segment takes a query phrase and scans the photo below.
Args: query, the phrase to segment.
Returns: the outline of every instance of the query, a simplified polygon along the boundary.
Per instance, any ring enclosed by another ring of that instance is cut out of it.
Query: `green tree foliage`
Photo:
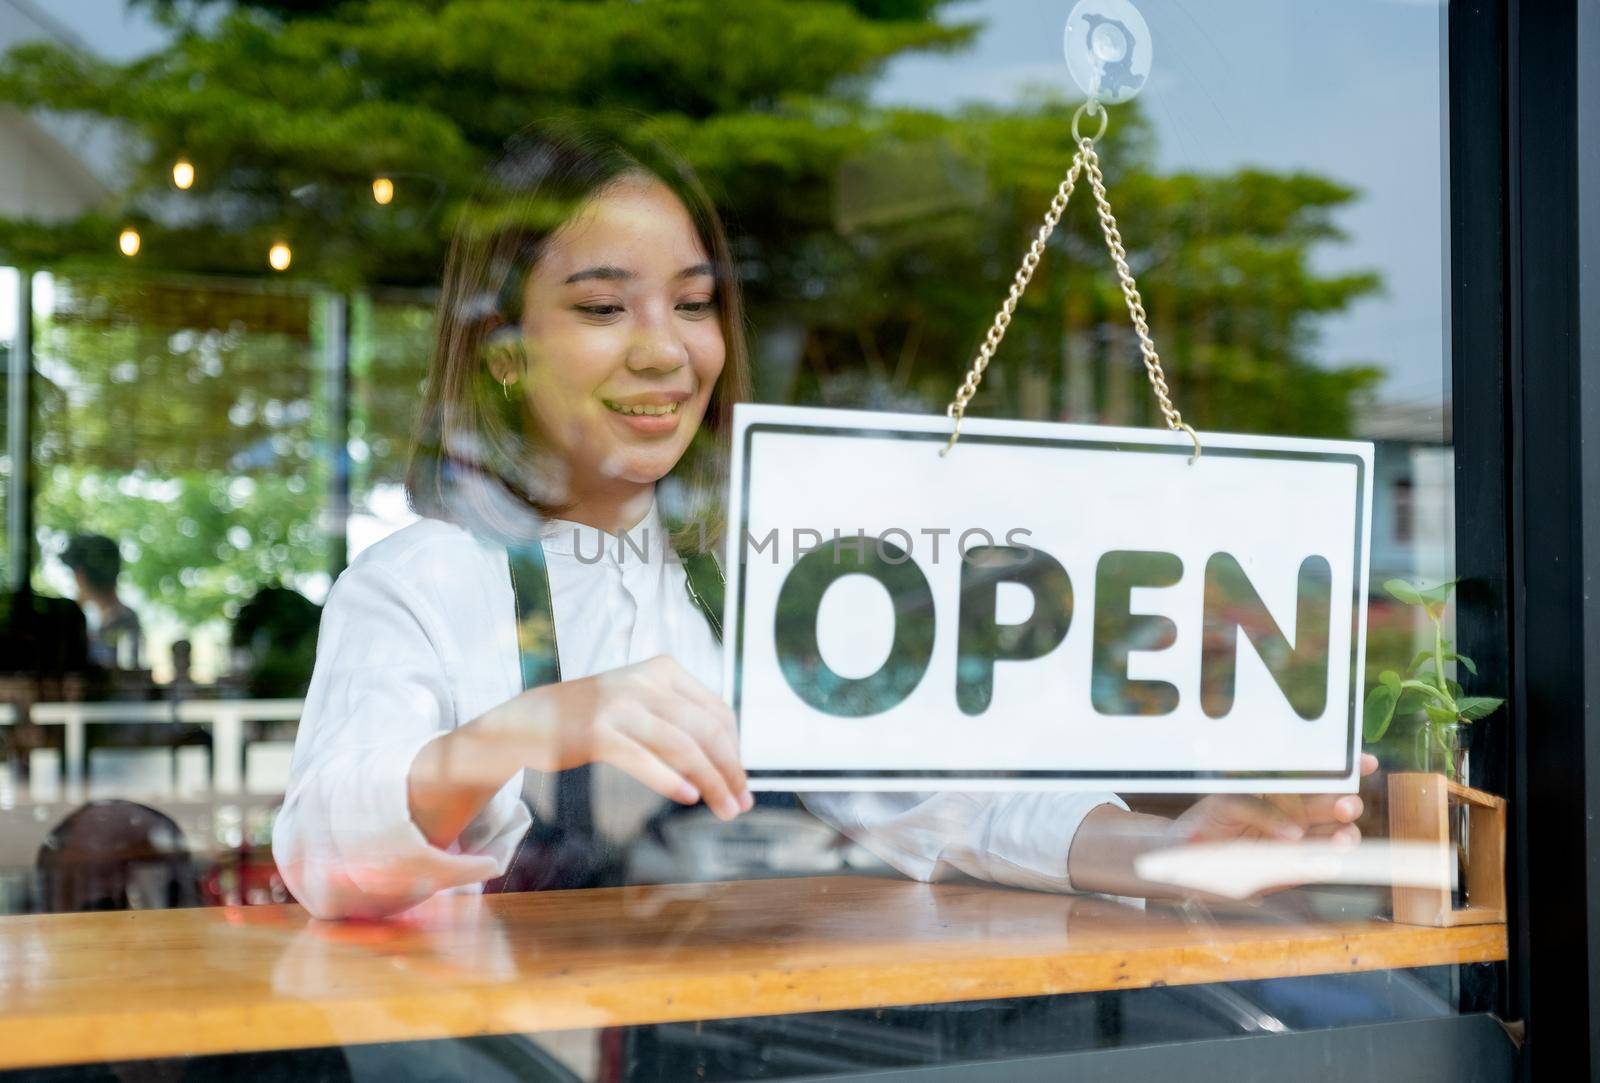
[[[280,237],[294,246],[293,278],[349,289],[436,283],[446,240],[479,170],[511,133],[534,119],[581,112],[591,123],[624,125],[662,138],[699,169],[729,218],[750,302],[759,394],[773,400],[942,409],[976,347],[1071,156],[1070,102],[1055,96],[945,113],[873,106],[866,92],[888,61],[907,52],[962,49],[976,27],[951,21],[944,0],[280,0],[239,4],[153,0],[176,34],[168,49],[124,65],[30,44],[0,60],[0,101],[112,119],[135,137],[118,202],[69,223],[0,222],[0,252],[27,264],[127,275],[129,268],[267,277],[265,251]],[[1325,368],[1309,362],[1316,319],[1377,288],[1373,274],[1321,275],[1311,268],[1312,248],[1340,240],[1333,215],[1357,193],[1329,178],[1248,170],[1222,174],[1159,174],[1148,128],[1134,107],[1122,106],[1102,147],[1113,198],[1180,407],[1201,427],[1340,435],[1377,374],[1368,367]],[[268,395],[254,382],[174,383],[184,352],[129,328],[96,327],[56,351],[61,380],[75,388],[58,468],[180,481],[198,494],[226,488],[253,439],[242,397]],[[991,415],[1141,422],[1153,416],[1124,310],[1083,184],[973,409]],[[386,383],[354,433],[372,481],[397,477],[426,333],[414,307],[369,313],[368,375]],[[314,521],[317,487],[250,527],[252,547],[288,545],[288,562],[262,566],[253,552],[223,556],[226,529],[248,512],[234,507],[195,543],[140,541],[157,587],[203,568],[216,584],[316,567],[315,539],[295,548],[290,528]],[[85,434],[129,412],[170,417],[170,426],[104,445]],[[282,361],[304,386],[269,395],[298,418],[315,398],[304,351]],[[51,474],[40,521],[61,524],[81,478]],[[227,334],[228,318],[198,312],[159,333]],[[136,262],[117,256],[114,237],[126,222],[139,224],[145,245]],[[181,155],[197,166],[192,191],[174,191],[169,166]],[[261,468],[278,479],[314,474],[308,463],[281,459]],[[395,201],[376,205],[369,184],[379,174],[395,179]],[[140,367],[137,381],[112,380],[127,362]],[[140,325],[137,295],[123,308]]]
[[[290,237],[303,273],[344,285],[372,280],[431,284],[458,203],[507,136],[533,119],[583,109],[632,110],[698,122],[788,114],[790,125],[750,132],[772,145],[747,148],[761,158],[802,156],[810,148],[784,129],[810,125],[810,112],[822,103],[858,99],[860,87],[887,59],[907,49],[955,45],[968,35],[925,18],[875,18],[840,0],[661,0],[651,3],[538,0],[368,0],[363,3],[252,5],[185,22],[178,8],[168,16],[186,28],[167,51],[126,65],[110,64],[48,43],[21,46],[0,69],[0,100],[124,121],[141,138],[141,153],[130,162],[125,206],[107,210],[142,223],[151,262],[193,270],[259,273],[272,240]],[[97,232],[96,249],[106,249],[108,218],[48,230],[20,229],[1,240],[44,255],[54,234],[70,252]],[[176,217],[160,213],[170,206],[170,164],[181,155],[195,164],[199,180]],[[397,180],[397,199],[386,208],[373,203],[369,181],[380,173]],[[867,4],[890,11],[928,5]]]
[[[301,290],[229,287],[226,283],[154,281],[79,275],[54,279],[52,313],[40,324],[35,348],[41,389],[35,457],[38,526],[52,550],[73,533],[93,531],[119,540],[125,552],[124,581],[189,625],[228,615],[254,587],[322,569],[326,544],[314,517],[327,483],[315,402],[320,321],[314,299]]]

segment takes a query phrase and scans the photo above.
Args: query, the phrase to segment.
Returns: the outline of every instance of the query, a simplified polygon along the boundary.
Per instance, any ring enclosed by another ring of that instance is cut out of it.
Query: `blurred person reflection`
[[[303,697],[310,682],[315,658],[317,632],[321,608],[291,588],[279,584],[263,587],[242,605],[232,627],[231,644],[235,676],[242,680],[249,697],[267,699]]]
[[[63,677],[83,672],[89,664],[89,639],[86,618],[81,607],[73,600],[37,594],[25,581],[17,591],[0,593],[0,673],[29,675],[40,682],[49,682],[53,689]],[[59,698],[60,693],[54,690],[40,690],[34,698]]]
[[[32,703],[62,700],[83,695],[89,670],[87,621],[81,608],[72,600],[39,594],[25,580],[15,592],[0,592],[0,701],[10,703],[18,713],[15,725],[0,727],[0,743],[7,764],[23,780],[30,778],[33,752],[50,747],[59,756],[65,756],[65,734],[61,727],[40,725],[31,721],[27,713]]]
[[[138,614],[120,599],[117,588],[123,560],[116,542],[102,535],[80,534],[71,538],[61,557],[62,562],[75,576],[78,600],[88,621],[90,662],[103,668],[132,670],[141,668],[142,632]]]
[[[172,677],[168,691],[173,699],[182,699],[192,695],[196,687],[192,672],[192,642],[187,639],[178,639],[171,644]]]

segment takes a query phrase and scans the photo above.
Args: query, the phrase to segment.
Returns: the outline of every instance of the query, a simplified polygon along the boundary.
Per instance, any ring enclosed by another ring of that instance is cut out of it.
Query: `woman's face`
[[[552,237],[526,285],[522,328],[528,360],[524,390],[539,431],[569,467],[574,500],[589,486],[653,484],[681,459],[700,423],[726,358],[713,265],[684,206],[671,191],[655,179],[625,178],[600,193]]]

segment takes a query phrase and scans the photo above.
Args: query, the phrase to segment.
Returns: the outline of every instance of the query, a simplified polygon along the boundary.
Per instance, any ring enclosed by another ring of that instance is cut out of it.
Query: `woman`
[[[591,805],[578,766],[607,763],[663,796],[731,819],[752,807],[730,712],[720,699],[720,577],[707,551],[676,556],[667,538],[715,541],[732,406],[749,391],[740,302],[729,246],[712,205],[687,169],[660,152],[593,137],[545,133],[515,139],[460,224],[450,254],[407,493],[423,519],[363,552],[330,592],[274,850],[289,888],[318,917],[394,914],[443,889],[469,890],[545,859],[521,799],[523,771],[561,772],[556,817],[582,830]],[[1351,833],[1361,804],[1353,795],[1278,806],[1249,797],[1207,797],[1176,821],[1133,814],[1112,794],[807,794],[808,807],[906,874],[928,880],[952,871],[1023,887],[1143,894],[1153,889],[1131,873],[1134,855],[1178,839]]]

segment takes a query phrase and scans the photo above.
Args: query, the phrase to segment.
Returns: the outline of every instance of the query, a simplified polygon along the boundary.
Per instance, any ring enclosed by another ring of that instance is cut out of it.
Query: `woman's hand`
[[[1307,838],[1327,839],[1343,845],[1355,845],[1361,837],[1355,823],[1365,807],[1359,795],[1246,795],[1216,794],[1203,797],[1175,820],[1123,810],[1111,804],[1101,805],[1084,818],[1069,847],[1069,876],[1076,889],[1128,896],[1171,897],[1193,894],[1170,885],[1145,881],[1134,872],[1135,861],[1141,854],[1188,843],[1214,843],[1254,839],[1295,840]],[[1367,777],[1379,767],[1375,756],[1361,755],[1360,774]]]
[[[1314,838],[1352,846],[1360,841],[1360,830],[1354,825],[1363,812],[1363,801],[1359,795],[1311,795],[1283,794],[1262,796],[1217,794],[1206,796],[1173,821],[1168,833],[1173,842],[1219,842],[1256,839],[1291,841]],[[1378,762],[1375,756],[1363,753],[1359,770],[1363,778],[1377,770]]]
[[[433,845],[448,846],[513,773],[524,768],[553,772],[596,762],[610,763],[667,798],[689,805],[703,799],[718,817],[728,821],[754,805],[738,753],[732,710],[673,659],[665,655],[584,678],[532,688],[422,748],[408,776],[408,798],[413,820]]]
[[[506,747],[518,751],[521,765],[543,771],[560,771],[595,761],[612,764],[663,796],[688,805],[703,799],[715,814],[727,821],[753,806],[745,773],[739,761],[735,721],[731,708],[669,656],[664,655],[592,676],[532,689],[505,706],[511,708],[489,723],[487,732]]]

